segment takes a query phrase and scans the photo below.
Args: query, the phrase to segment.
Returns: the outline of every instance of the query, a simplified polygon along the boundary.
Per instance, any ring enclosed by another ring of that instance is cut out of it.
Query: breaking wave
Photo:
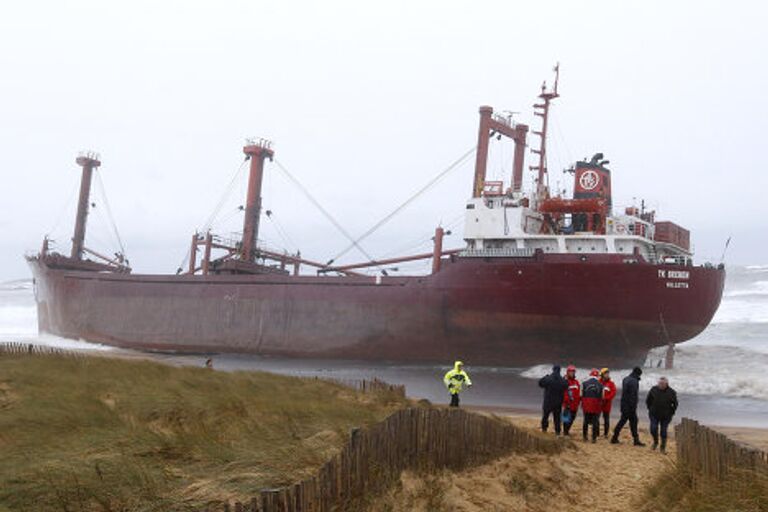
[[[768,401],[768,351],[759,352],[731,346],[690,346],[682,345],[675,350],[675,369],[665,370],[663,366],[657,367],[658,362],[663,360],[666,347],[660,347],[651,351],[644,367],[641,382],[641,390],[646,391],[655,384],[660,377],[664,376],[668,378],[672,387],[680,393],[699,395],[711,395],[756,398]],[[522,376],[537,379],[551,371],[551,365],[538,365],[522,371]],[[620,389],[622,379],[631,372],[629,368],[612,369],[612,378]],[[579,367],[576,378],[583,380],[589,373],[589,369]]]
[[[37,327],[37,316],[33,293],[33,285],[31,280],[19,280],[0,283],[0,344],[12,342],[19,343],[30,343],[74,350],[95,350],[99,351],[112,350],[112,347],[83,341],[67,339],[51,335],[39,335]]]
[[[641,387],[648,390],[662,375],[669,377],[672,386],[679,392],[698,395],[712,395],[736,397],[746,397],[768,400],[768,279],[768,265],[728,268],[726,287],[721,304],[710,326],[696,338],[680,345],[676,349],[674,370],[663,370],[663,362],[666,347],[650,350],[645,366]],[[550,364],[526,368],[521,375],[530,378],[539,378],[550,371]],[[613,369],[613,377],[619,386],[622,378],[629,373],[629,369]],[[588,369],[580,369],[578,373],[582,377],[588,374]]]

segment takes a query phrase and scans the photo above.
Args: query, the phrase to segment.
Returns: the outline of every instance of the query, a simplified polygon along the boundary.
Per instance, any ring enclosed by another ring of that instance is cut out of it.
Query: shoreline
[[[81,352],[104,357],[151,360],[176,366],[202,366],[208,356],[213,358],[215,369],[228,372],[247,371],[264,371],[277,374],[345,380],[368,380],[376,378],[394,384],[404,384],[409,397],[416,400],[425,399],[437,405],[449,402],[441,378],[448,366],[422,364],[372,363],[368,361],[307,359],[293,359],[257,356],[250,354],[184,354],[149,352],[111,347],[99,350],[63,347],[65,351]],[[476,385],[461,394],[461,405],[479,411],[535,417],[540,414],[542,393],[535,379],[522,377],[520,368],[496,368],[481,367],[468,370]],[[768,424],[768,402],[759,399],[717,395],[710,396],[679,393],[681,407],[672,423],[677,423],[685,416],[711,426],[726,430],[745,429],[739,435],[749,440],[751,428],[761,433]],[[642,402],[638,410],[641,425],[649,423]],[[619,421],[618,402],[614,402],[612,422]],[[31,342],[52,347],[56,344]]]
[[[722,433],[737,442],[768,452],[768,427],[752,427],[726,426],[701,422],[697,420],[714,430]],[[538,423],[541,417],[538,411],[508,407],[468,406],[465,408],[472,412],[491,414],[509,418],[513,420],[521,420],[526,427],[538,430]],[[639,431],[649,438],[648,422],[640,418]],[[674,430],[672,426],[679,424],[682,418],[676,415],[670,428],[670,436],[674,437]],[[619,414],[611,415],[611,429],[619,419]],[[580,426],[584,418],[580,415],[576,420],[576,426]],[[550,418],[550,433],[552,432],[553,426]],[[628,425],[623,431],[624,436],[628,431]]]

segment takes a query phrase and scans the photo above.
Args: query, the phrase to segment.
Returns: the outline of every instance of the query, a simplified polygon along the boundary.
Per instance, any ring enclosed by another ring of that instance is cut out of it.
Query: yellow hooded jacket
[[[471,380],[466,372],[462,368],[464,363],[460,361],[456,361],[453,369],[447,372],[444,377],[444,383],[451,395],[452,394],[457,394],[461,392],[464,385],[471,386],[472,384]]]

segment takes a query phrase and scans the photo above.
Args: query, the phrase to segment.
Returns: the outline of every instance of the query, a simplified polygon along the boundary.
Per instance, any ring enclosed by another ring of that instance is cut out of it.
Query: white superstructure
[[[628,214],[606,217],[604,233],[573,231],[572,215],[566,215],[555,225],[547,223],[546,215],[528,206],[529,202],[520,194],[503,195],[486,195],[470,199],[466,206],[464,237],[467,243],[468,255],[500,256],[533,254],[537,250],[547,253],[566,254],[608,254],[638,255],[651,262],[661,262],[671,258],[676,262],[689,259],[692,253],[674,245],[654,241],[655,225],[636,214]]]

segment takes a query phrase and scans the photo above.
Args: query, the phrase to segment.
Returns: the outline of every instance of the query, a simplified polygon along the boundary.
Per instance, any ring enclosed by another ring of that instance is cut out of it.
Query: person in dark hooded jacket
[[[638,422],[637,409],[639,393],[639,383],[642,372],[641,368],[635,367],[629,375],[622,380],[622,394],[620,403],[621,411],[621,417],[614,430],[611,443],[618,444],[620,432],[628,420],[635,446],[646,446],[640,441],[638,431]]]
[[[592,442],[595,443],[599,434],[599,418],[602,408],[602,401],[604,393],[604,389],[602,384],[599,379],[599,373],[597,369],[593,369],[590,373],[590,377],[582,383],[581,401],[584,414],[583,433],[583,438],[585,442],[588,440],[588,427],[592,426]]]
[[[560,435],[561,431],[561,413],[560,409],[564,394],[568,386],[567,380],[560,373],[561,369],[559,365],[553,365],[551,373],[543,377],[539,381],[539,386],[544,388],[543,409],[541,424],[541,428],[543,432],[547,432],[549,424],[549,416],[552,415],[556,435]]]
[[[662,453],[666,453],[667,435],[667,429],[677,409],[678,405],[676,391],[669,386],[667,377],[661,377],[656,385],[649,392],[646,399],[646,403],[649,413],[651,434],[653,438],[653,442],[652,449],[656,450],[659,445],[659,426],[661,431],[661,445],[660,449]]]

